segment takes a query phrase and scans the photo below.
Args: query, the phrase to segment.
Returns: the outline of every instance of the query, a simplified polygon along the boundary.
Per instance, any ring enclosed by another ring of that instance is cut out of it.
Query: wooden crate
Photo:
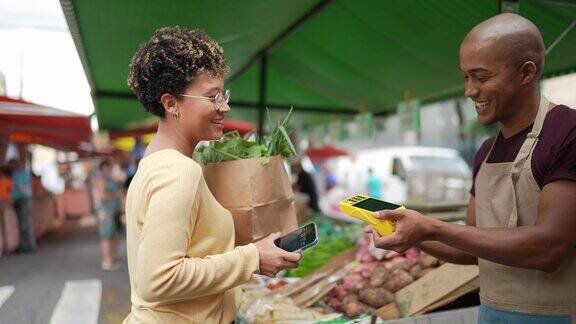
[[[422,314],[445,305],[466,294],[479,288],[479,270],[477,265],[458,265],[446,263],[418,280],[400,290],[394,294],[394,302],[384,306],[376,311],[376,314],[383,319],[393,319]]]

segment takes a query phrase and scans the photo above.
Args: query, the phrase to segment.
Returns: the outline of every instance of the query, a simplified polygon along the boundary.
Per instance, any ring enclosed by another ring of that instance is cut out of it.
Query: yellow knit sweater
[[[123,323],[229,323],[233,321],[239,304],[239,289],[235,287],[248,281],[259,266],[259,254],[254,244],[234,248],[234,226],[231,214],[216,201],[206,185],[201,168],[197,163],[175,150],[165,149],[143,158],[129,188],[126,201],[127,254],[131,288],[131,312]]]

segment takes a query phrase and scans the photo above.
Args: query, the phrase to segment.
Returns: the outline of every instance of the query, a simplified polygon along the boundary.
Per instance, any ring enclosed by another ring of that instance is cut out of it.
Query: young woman
[[[234,224],[230,213],[217,202],[206,185],[201,168],[191,157],[196,146],[201,140],[215,140],[222,137],[225,114],[231,110],[228,105],[229,91],[224,89],[224,78],[228,69],[221,47],[201,31],[175,27],[158,29],[151,40],[140,47],[131,63],[128,83],[145,109],[160,118],[157,134],[148,147],[128,190],[126,203],[128,264],[131,284],[132,310],[123,323],[229,323],[234,320],[239,302],[239,291],[236,287],[248,281],[255,272],[270,276],[285,268],[295,268],[300,258],[299,254],[286,252],[276,247],[272,241],[279,235],[274,234],[256,243],[234,248]]]

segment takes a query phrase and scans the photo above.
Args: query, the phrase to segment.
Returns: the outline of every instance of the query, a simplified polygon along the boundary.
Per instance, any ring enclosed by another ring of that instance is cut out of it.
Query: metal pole
[[[563,31],[559,37],[546,49],[546,53],[544,54],[548,55],[552,50],[566,35],[571,30],[576,26],[576,18],[568,27],[567,29]]]
[[[266,106],[267,82],[268,64],[267,59],[267,55],[265,54],[261,57],[260,66],[260,76],[259,99],[259,106],[258,131],[259,139],[262,140],[264,135],[264,114]]]
[[[296,32],[303,25],[314,17],[322,12],[334,0],[321,0],[305,14],[284,30],[273,39],[254,55],[247,63],[238,70],[230,75],[226,81],[228,83],[232,82],[235,79],[246,72],[253,64],[264,56],[269,54],[292,34]]]

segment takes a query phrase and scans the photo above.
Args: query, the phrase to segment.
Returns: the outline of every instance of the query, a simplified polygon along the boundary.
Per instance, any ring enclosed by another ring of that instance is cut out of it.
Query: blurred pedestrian
[[[368,170],[367,185],[369,196],[375,198],[380,199],[382,195],[382,182],[374,173],[373,169],[369,168]]]
[[[337,179],[335,175],[332,171],[330,167],[326,165],[322,165],[322,169],[324,176],[324,191],[327,192],[329,191],[336,186],[337,186]]]
[[[19,159],[14,159],[9,162],[9,166],[12,177],[12,199],[14,208],[17,215],[20,235],[20,242],[16,252],[34,252],[36,249],[36,241],[31,222],[30,215],[32,192],[32,185],[30,173],[25,166],[25,162]]]
[[[122,208],[122,181],[119,181],[113,177],[113,165],[109,160],[105,160],[100,163],[100,175],[96,183],[99,200],[97,203],[96,211],[98,220],[98,226],[101,243],[102,261],[101,266],[103,270],[115,270],[121,266],[117,261],[118,245],[118,241],[121,223],[120,222],[120,216]]]
[[[318,202],[318,195],[316,185],[313,178],[311,174],[306,171],[302,166],[300,161],[296,161],[292,163],[292,170],[297,176],[297,180],[295,186],[296,190],[305,194],[309,196],[309,201],[308,205],[313,212],[319,212],[320,210]]]

